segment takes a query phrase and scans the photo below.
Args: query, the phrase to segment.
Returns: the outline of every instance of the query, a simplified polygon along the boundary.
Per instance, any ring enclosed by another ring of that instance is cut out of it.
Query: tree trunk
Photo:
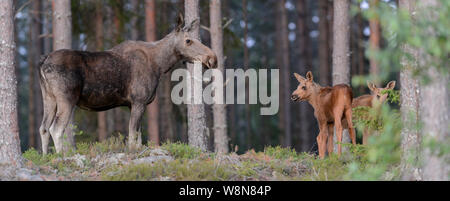
[[[39,134],[38,127],[40,123],[39,119],[41,119],[42,115],[42,99],[39,84],[38,78],[37,63],[42,53],[42,41],[39,37],[41,30],[41,2],[42,1],[38,0],[33,1],[29,10],[30,19],[29,46],[28,62],[29,68],[29,95],[28,99],[29,107],[29,112],[28,145],[29,148],[37,148],[37,141]]]
[[[212,49],[215,53],[218,59],[218,69],[224,74],[224,66],[223,43],[222,16],[221,11],[221,0],[210,0],[210,25],[211,43]],[[220,153],[226,153],[229,151],[228,148],[227,123],[226,118],[226,104],[214,104],[213,107],[214,131],[214,138],[215,152]],[[223,94],[215,94],[215,96],[219,96],[220,99],[224,100]]]
[[[284,134],[283,144],[285,147],[289,147],[292,145],[291,140],[291,129],[290,100],[290,78],[289,51],[288,31],[287,18],[287,12],[285,6],[286,0],[281,0],[276,3],[277,12],[278,18],[277,16],[278,21],[276,30],[277,34],[277,62],[279,66],[281,73],[281,81],[280,86],[281,92],[280,103],[280,114],[279,122],[280,128]]]
[[[202,150],[206,151],[208,147],[207,148],[209,133],[207,126],[206,128],[205,112],[205,108],[203,103],[199,104],[194,104],[194,96],[202,96],[202,91],[195,91],[195,87],[192,87],[191,92],[191,104],[187,104],[188,116],[188,137],[189,145],[200,148]],[[185,23],[188,24],[192,22],[197,19],[200,25],[199,10],[199,0],[190,0],[185,2]],[[201,78],[194,78],[194,64],[187,63],[187,68],[192,77],[191,80],[191,86],[202,85]],[[189,33],[190,37],[200,40],[199,31],[199,26],[197,26]]]
[[[328,19],[327,20],[328,12],[328,0],[320,0],[318,1],[319,9],[319,41],[318,39],[319,47],[319,57],[318,55],[319,63],[319,78],[320,84],[324,86],[328,86],[331,84],[330,77],[330,67],[329,63],[330,59],[329,52],[330,54],[329,47],[329,29],[328,31],[329,26]]]
[[[5,164],[9,166],[20,166],[22,157],[21,156],[18,121],[17,102],[17,83],[15,71],[15,57],[14,22],[13,13],[14,15],[13,0],[2,0],[0,3],[0,27],[2,27],[2,31],[0,31],[0,73],[2,76],[0,79],[0,153],[0,164]]]
[[[72,30],[71,9],[70,0],[53,0],[52,4],[53,6],[53,16],[52,20],[53,24],[53,50],[66,49],[71,49],[72,45],[71,46],[72,40]]]
[[[376,51],[379,49],[380,45],[380,26],[378,18],[378,16],[375,16],[369,20],[370,32],[370,37],[369,39],[370,43],[370,47],[369,47],[372,51]],[[370,59],[370,74],[375,77],[374,78],[373,83],[375,83],[378,87],[380,83],[379,76],[380,71],[376,59]],[[376,8],[378,5],[378,0],[371,0],[370,2],[370,6]]]
[[[420,85],[420,110],[419,115],[423,124],[422,131],[422,138],[424,142],[431,141],[447,146],[450,139],[449,124],[450,105],[448,85],[449,87],[449,79],[448,72],[444,73],[439,71],[435,66],[429,66],[423,73],[430,78],[431,82],[427,84]],[[439,151],[433,150],[437,147],[431,147],[427,145],[424,146],[422,155],[423,163],[422,169],[423,171],[423,180],[435,180],[446,181],[449,179],[450,167],[448,163],[450,158],[448,154],[441,156],[439,155]],[[440,13],[433,12],[434,7],[440,6],[437,0],[424,0],[419,2],[422,7],[419,12],[431,12],[428,13],[430,20],[437,18]],[[426,61],[425,65],[432,65],[432,59],[421,50],[420,56],[415,58],[419,61]],[[430,37],[437,37],[434,29],[430,29],[429,32]]]
[[[333,31],[333,70],[333,85],[342,84],[346,84],[350,85],[350,69],[349,54],[350,56],[349,47],[349,34],[350,36],[349,27],[350,29],[349,22],[350,21],[349,14],[349,0],[337,0],[333,1],[334,5],[333,14],[334,12]],[[350,142],[350,138],[347,130],[343,131],[342,143],[346,143]],[[334,142],[338,141],[337,140],[336,135],[334,135]],[[337,151],[337,146],[333,146],[336,153]],[[345,149],[342,150],[345,151]]]
[[[400,91],[401,99],[400,109],[403,125],[401,133],[402,139],[402,153],[403,153],[401,162],[402,174],[402,180],[421,180],[419,172],[420,170],[418,165],[420,149],[421,137],[419,132],[416,128],[419,122],[419,81],[413,75],[414,68],[417,68],[417,61],[410,61],[406,58],[402,58],[402,67],[400,74],[400,82],[401,86]],[[400,0],[398,8],[406,10],[411,14],[415,11],[415,1],[407,0]],[[414,58],[418,58],[419,56],[418,50],[407,45],[403,45],[403,51],[407,54],[411,54]]]
[[[159,145],[159,123],[158,125],[159,114],[158,97],[155,97],[154,101],[150,104],[147,106],[148,116],[148,135],[150,142],[154,143],[155,145]],[[155,5],[155,1],[153,0],[146,0],[145,3],[146,22],[145,24],[146,36],[146,40],[150,42],[151,41],[155,41],[156,39],[156,24]]]
[[[185,121],[177,121],[176,118],[180,118],[186,120],[185,118],[181,118],[181,115],[177,116],[173,115],[175,113],[175,109],[180,109],[180,114],[186,115],[187,110],[181,106],[174,105],[171,100],[171,95],[172,83],[170,77],[172,73],[168,72],[161,75],[161,80],[158,86],[158,93],[157,93],[159,104],[159,108],[164,108],[164,112],[160,112],[158,116],[159,118],[159,125],[160,141],[176,141],[176,129],[178,125],[177,123],[181,123],[180,128],[184,128],[180,129],[181,136],[187,136],[187,130],[182,130],[185,128],[187,128]],[[169,24],[168,19],[171,15],[167,7],[170,2],[164,1],[160,1],[158,10],[159,20],[157,20],[161,25],[158,29],[160,37],[164,37],[169,31],[167,24]],[[184,9],[184,1],[178,1],[176,5],[177,11],[178,13],[182,13]]]
[[[132,15],[130,19],[131,30],[130,31],[131,36],[131,40],[139,40],[139,32],[138,25],[140,1],[138,0],[131,0],[131,9]]]
[[[52,0],[52,20],[53,26],[52,24],[53,34],[53,50],[55,51],[61,49],[72,49],[72,30],[71,7],[71,0]],[[72,116],[63,133],[68,136],[62,142],[64,147],[63,150],[67,150],[70,149],[70,146],[75,146],[74,142],[75,142],[74,138],[73,129],[73,116]]]
[[[95,20],[95,36],[96,50],[99,51],[103,51],[104,49],[104,45],[103,38],[104,40],[103,21],[103,7],[102,2],[98,1],[95,1],[95,13],[96,11]],[[97,113],[98,135],[99,141],[103,142],[107,139],[108,135],[107,126],[107,120],[106,113],[107,112],[103,111]]]
[[[307,0],[297,0],[296,3],[296,8],[298,17],[297,20],[297,38],[299,50],[298,69],[298,74],[305,75],[308,70],[312,67],[310,62],[308,62],[308,58],[309,36],[309,30],[308,21],[309,17],[308,6]],[[311,124],[311,115],[313,112],[311,106],[308,105],[308,103],[300,103],[299,120],[300,126],[299,141],[300,151],[306,152],[310,150],[311,144],[310,132]]]

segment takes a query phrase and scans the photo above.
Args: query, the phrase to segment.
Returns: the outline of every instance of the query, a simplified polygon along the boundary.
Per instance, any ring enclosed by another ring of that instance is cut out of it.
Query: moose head
[[[215,68],[217,65],[217,58],[215,54],[211,49],[204,45],[198,40],[190,36],[191,31],[199,26],[199,20],[197,19],[188,24],[185,25],[182,14],[181,16],[180,14],[177,22],[177,26],[172,33],[174,41],[176,53],[183,57],[183,61],[187,62],[192,63],[196,61],[200,62],[208,68]]]
[[[296,90],[292,93],[291,98],[294,101],[299,101],[306,100],[312,95],[314,87],[315,88],[316,87],[314,82],[313,81],[313,75],[311,71],[308,71],[305,78],[300,75],[296,73],[294,73],[294,75],[299,83],[299,84]]]
[[[373,97],[372,100],[372,102],[383,103],[387,98],[388,94],[386,93],[383,94],[383,91],[388,90],[394,89],[396,83],[395,81],[391,81],[387,84],[385,88],[379,88],[373,83],[369,81],[367,81],[367,85],[370,90]]]

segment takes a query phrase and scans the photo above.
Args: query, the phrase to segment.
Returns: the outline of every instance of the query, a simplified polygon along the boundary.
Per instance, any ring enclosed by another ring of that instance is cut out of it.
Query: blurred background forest
[[[224,44],[225,68],[280,68],[280,72],[288,70],[290,86],[285,92],[290,93],[297,87],[297,82],[292,75],[293,71],[303,75],[309,70],[313,71],[316,81],[324,86],[331,85],[333,34],[333,1],[325,0],[248,0],[222,0],[222,10],[224,29]],[[177,14],[184,13],[184,0],[155,0],[153,13],[146,12],[145,1],[133,0],[71,0],[72,20],[72,48],[78,50],[97,51],[109,49],[125,40],[147,40],[146,31],[149,25],[146,21],[146,16],[152,16],[156,27],[156,39],[161,39],[175,27]],[[16,0],[16,25],[18,95],[21,149],[25,150],[31,147],[40,150],[39,128],[42,116],[42,99],[35,69],[40,56],[52,52],[52,25],[51,0]],[[290,104],[289,114],[283,114],[283,100],[280,100],[280,114],[273,116],[259,116],[260,105],[227,105],[227,124],[230,149],[242,153],[249,149],[261,150],[270,145],[280,145],[294,148],[298,151],[315,152],[317,148],[315,141],[318,128],[311,106],[306,102]],[[381,47],[387,46],[381,36],[379,23],[370,21],[357,12],[368,10],[373,2],[351,0],[350,37],[350,77],[380,72],[377,62],[368,59],[366,52],[369,42]],[[75,119],[78,132],[77,141],[84,141],[104,140],[109,136],[128,133],[128,124],[129,112],[128,108],[117,108],[101,114],[76,109]],[[170,81],[170,73],[166,73],[158,87],[157,99],[159,111],[157,115],[160,142],[175,141],[187,142],[187,122],[186,105],[174,105],[170,99],[171,87],[177,83]],[[209,0],[200,0],[201,33],[202,43],[210,47],[209,20]],[[369,93],[364,81],[354,80],[353,87],[354,97]],[[206,105],[206,125],[212,130],[212,107]],[[147,114],[143,122],[144,139],[148,139],[148,126],[149,119]],[[399,72],[388,71],[385,80],[398,80]],[[398,7],[398,1],[386,0],[385,3],[393,8]],[[285,95],[280,91],[280,99],[290,99],[289,95]],[[213,138],[211,133],[209,149],[213,150]],[[385,82],[378,81],[383,87]],[[358,134],[358,142],[362,141]]]

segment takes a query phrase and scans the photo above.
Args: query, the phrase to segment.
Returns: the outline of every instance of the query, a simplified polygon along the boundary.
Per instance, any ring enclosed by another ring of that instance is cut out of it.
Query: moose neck
[[[154,42],[151,48],[148,52],[153,55],[149,56],[156,65],[158,73],[159,74],[167,72],[171,70],[174,65],[182,59],[181,55],[177,53],[176,48],[175,39],[174,39],[172,34],[169,34],[164,38],[158,41]]]
[[[315,109],[313,110],[317,110],[319,107],[319,102],[320,96],[319,98],[320,92],[323,87],[316,83],[313,83],[312,87],[312,89],[313,87],[311,96],[306,99],[312,106]]]

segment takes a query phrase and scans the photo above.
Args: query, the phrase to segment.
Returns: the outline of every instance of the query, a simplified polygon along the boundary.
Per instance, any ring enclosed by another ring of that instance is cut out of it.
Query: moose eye
[[[302,89],[305,90],[306,90],[306,86],[302,86]]]
[[[186,42],[186,44],[190,45],[192,42],[190,39],[187,39]]]

